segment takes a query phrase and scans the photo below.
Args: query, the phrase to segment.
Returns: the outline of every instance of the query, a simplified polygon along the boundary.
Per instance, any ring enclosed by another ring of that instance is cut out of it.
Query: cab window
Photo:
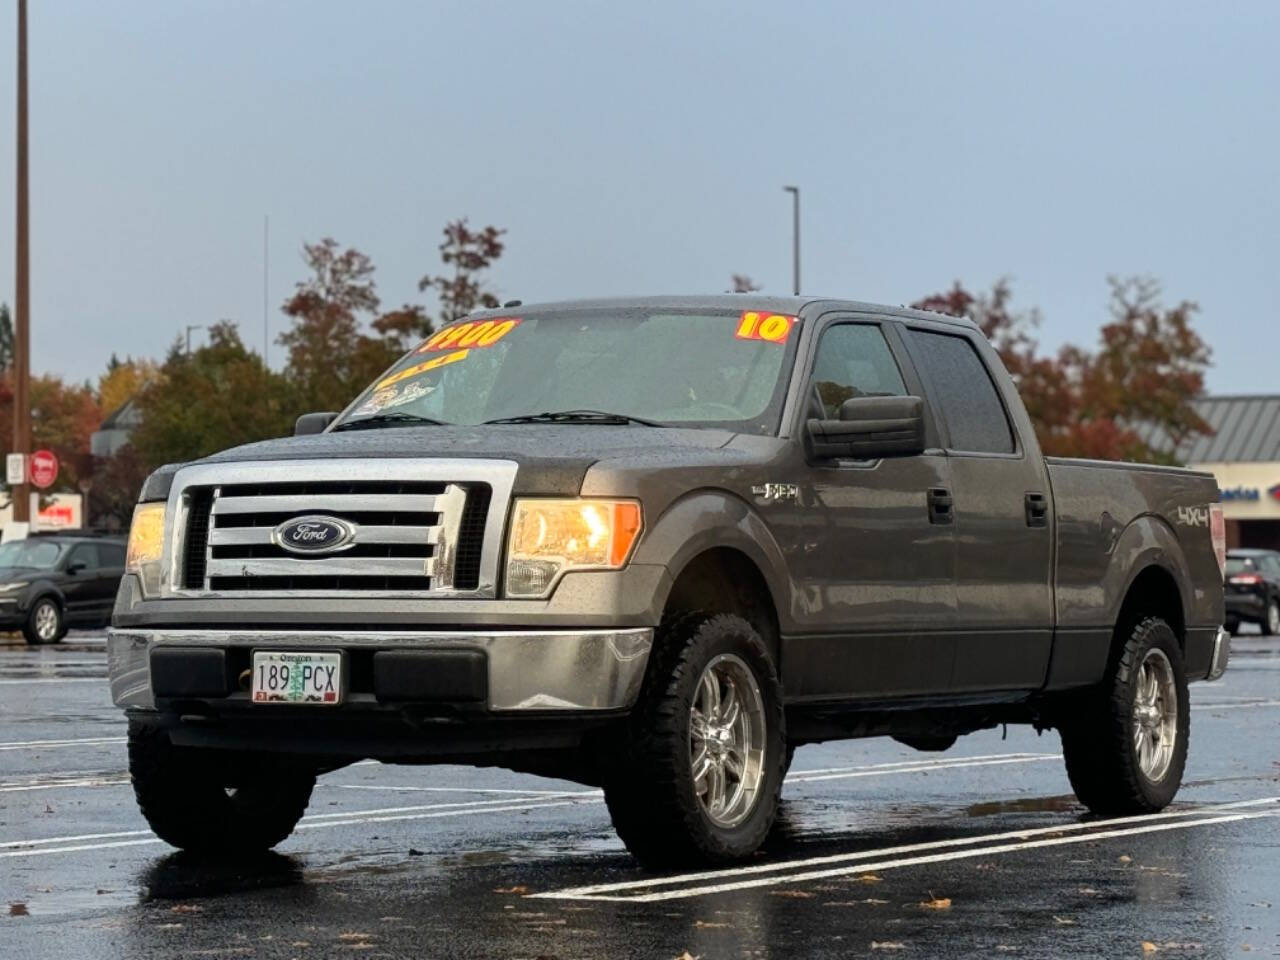
[[[849,323],[830,326],[822,335],[815,359],[811,381],[822,404],[824,419],[838,419],[841,405],[851,398],[875,396],[907,396],[907,391],[900,371],[882,331],[878,325]]]

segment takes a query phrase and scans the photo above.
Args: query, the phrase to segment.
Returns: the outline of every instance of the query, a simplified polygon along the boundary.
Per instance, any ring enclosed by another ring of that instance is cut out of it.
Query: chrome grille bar
[[[357,545],[369,545],[373,544],[434,546],[440,541],[442,529],[438,526],[402,525],[362,525],[357,527],[353,543]],[[210,531],[208,543],[211,547],[226,546],[269,545],[273,543],[273,526],[215,528]]]
[[[208,576],[212,578],[225,577],[267,577],[284,576],[304,578],[310,576],[429,577],[434,572],[436,557],[346,557],[338,556],[312,559],[278,558],[248,559],[209,559],[208,564]]]
[[[220,496],[215,501],[213,509],[215,516],[266,513],[306,512],[356,512],[434,513],[439,510],[441,496],[404,494],[302,494],[288,495]]]

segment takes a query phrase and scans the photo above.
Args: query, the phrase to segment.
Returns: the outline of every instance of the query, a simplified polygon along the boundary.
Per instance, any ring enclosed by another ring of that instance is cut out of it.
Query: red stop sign
[[[42,489],[50,487],[55,481],[58,475],[59,461],[53,452],[46,450],[41,450],[32,454],[30,460],[30,480],[33,485]]]

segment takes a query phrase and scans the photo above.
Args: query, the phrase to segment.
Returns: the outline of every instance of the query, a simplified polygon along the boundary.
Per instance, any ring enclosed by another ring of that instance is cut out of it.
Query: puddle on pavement
[[[972,817],[982,817],[1013,813],[1068,812],[1082,813],[1079,801],[1070,795],[1047,797],[1032,797],[1001,801],[984,802],[973,804],[965,808],[965,815]]]

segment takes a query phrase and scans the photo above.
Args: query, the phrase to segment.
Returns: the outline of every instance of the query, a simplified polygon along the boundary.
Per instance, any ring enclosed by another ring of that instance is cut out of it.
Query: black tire
[[[1224,627],[1233,637],[1239,633],[1240,621],[1235,618],[1228,618],[1225,620]]]
[[[57,643],[65,636],[67,629],[64,613],[56,598],[52,596],[45,596],[39,598],[31,607],[26,622],[23,627],[23,633],[28,644],[41,645]],[[47,625],[53,623],[52,629]]]
[[[784,778],[788,774],[791,769],[797,747],[793,744],[787,743],[785,750],[783,773]]]
[[[167,843],[199,855],[236,858],[262,853],[288,837],[306,810],[316,778],[313,770],[289,766],[288,759],[236,752],[173,746],[164,730],[134,721],[128,727],[128,750],[130,774],[139,808],[154,832]]]
[[[1269,598],[1264,616],[1259,625],[1264,636],[1271,636],[1280,633],[1280,603],[1274,598]]]
[[[624,746],[607,766],[603,791],[615,828],[629,851],[647,868],[735,862],[753,854],[766,839],[776,817],[787,755],[781,689],[776,669],[765,643],[747,621],[734,615],[686,614],[668,617],[660,627],[639,701],[627,723]],[[757,792],[742,821],[728,828],[713,822],[699,798],[692,768],[691,741],[691,711],[705,667],[726,653],[746,666],[760,695],[762,707],[762,753]]]
[[[1074,712],[1075,718],[1062,721],[1060,728],[1068,776],[1077,798],[1096,814],[1109,815],[1153,813],[1166,807],[1173,799],[1181,784],[1189,743],[1189,696],[1182,655],[1176,635],[1163,619],[1148,616],[1132,626],[1100,689]],[[1158,650],[1171,670],[1170,685],[1176,701],[1172,750],[1167,767],[1155,780],[1142,769],[1135,744],[1135,701],[1141,667],[1150,658],[1155,665],[1162,659],[1152,652]]]

